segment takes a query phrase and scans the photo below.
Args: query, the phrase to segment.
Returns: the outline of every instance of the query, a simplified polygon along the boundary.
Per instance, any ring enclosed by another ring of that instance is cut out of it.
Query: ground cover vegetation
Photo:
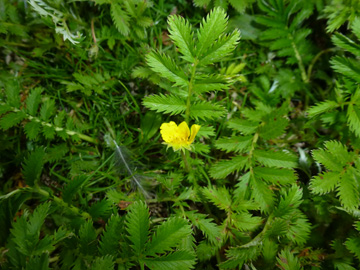
[[[192,0],[167,1],[129,0],[0,0],[0,268],[33,270],[58,269],[151,269],[155,270],[182,269],[334,269],[343,270],[360,269],[360,2],[356,0]]]

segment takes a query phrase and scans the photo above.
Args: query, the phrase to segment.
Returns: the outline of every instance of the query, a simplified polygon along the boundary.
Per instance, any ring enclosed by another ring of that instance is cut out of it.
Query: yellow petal
[[[176,134],[178,128],[175,122],[172,121],[168,123],[163,123],[160,128],[160,132],[164,141],[167,142],[171,142]]]
[[[199,125],[193,124],[191,127],[191,135],[189,139],[189,144],[190,144],[194,141],[195,137],[200,129],[202,127]]]
[[[181,124],[180,123],[178,127],[179,135],[177,135],[185,141],[187,141],[187,139],[188,139],[190,135],[190,131],[188,126],[186,122],[184,120]]]

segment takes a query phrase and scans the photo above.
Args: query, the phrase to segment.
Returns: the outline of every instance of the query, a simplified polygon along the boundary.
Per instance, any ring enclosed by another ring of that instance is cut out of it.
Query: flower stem
[[[190,168],[191,169],[188,162],[187,156],[185,152],[186,151],[188,150],[181,151],[183,150],[179,151],[181,152],[181,155],[184,163],[185,169],[186,172],[190,172]]]

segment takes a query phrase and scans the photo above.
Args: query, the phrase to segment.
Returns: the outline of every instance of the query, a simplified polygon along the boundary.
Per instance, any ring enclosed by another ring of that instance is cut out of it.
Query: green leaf
[[[36,255],[38,249],[41,249],[40,255],[44,251],[52,251],[53,249],[52,245],[47,246],[47,250],[39,246],[39,242],[40,230],[43,224],[48,213],[50,206],[50,202],[39,205],[30,216],[27,212],[24,215],[17,219],[17,221],[13,223],[13,229],[11,229],[11,233],[13,237],[13,240],[16,245],[18,250],[23,254],[27,256]],[[42,239],[43,243],[47,242],[49,240],[49,236],[45,236],[47,237]]]
[[[111,255],[115,257],[116,258],[119,252],[120,248],[120,240],[122,237],[123,225],[122,218],[118,215],[112,215],[108,222],[104,231],[103,231],[99,245],[99,250],[101,255],[105,256],[106,255]]]
[[[350,210],[356,210],[360,203],[360,199],[359,192],[357,188],[357,181],[355,178],[355,174],[350,170],[345,173],[342,177],[339,185],[337,189],[337,194],[338,192],[340,202],[344,208]]]
[[[29,122],[25,125],[24,129],[27,136],[30,140],[35,140],[39,134],[41,126],[41,124],[40,122],[32,121],[30,122]]]
[[[212,166],[210,170],[210,174],[213,178],[218,179],[224,178],[228,175],[236,171],[239,171],[243,169],[246,165],[249,159],[245,156],[237,156],[235,157],[234,157],[230,160],[222,160]]]
[[[153,234],[151,242],[146,245],[146,254],[152,256],[158,253],[163,253],[167,251],[170,251],[179,244],[181,240],[189,235],[191,235],[192,231],[190,226],[185,219],[177,217],[173,217],[164,222],[156,228],[155,233]]]
[[[334,33],[334,35],[332,37],[332,41],[336,46],[348,51],[352,53],[356,56],[360,56],[360,46],[357,44],[352,40],[344,35],[343,35],[339,33]]]
[[[10,106],[6,104],[1,104],[0,102],[0,117],[3,113],[4,114],[12,110],[11,106]]]
[[[40,116],[41,120],[46,121],[48,121],[51,116],[53,115],[55,108],[55,101],[51,99],[46,99],[42,105],[41,108],[40,112]]]
[[[198,59],[204,57],[204,53],[225,30],[227,25],[227,16],[225,11],[221,8],[215,8],[209,13],[207,17],[202,20],[200,27],[198,31],[198,42],[196,45],[196,56]]]
[[[109,200],[105,199],[100,200],[102,201],[98,201],[92,204],[90,208],[89,207],[88,212],[92,217],[94,219],[101,218],[106,219],[110,215],[112,208],[113,205],[112,204]]]
[[[149,228],[150,224],[149,223],[149,211],[145,203],[141,202],[135,202],[129,207],[129,211],[127,214],[125,219],[126,231],[127,231],[129,240],[133,243],[132,248],[135,254],[139,256],[142,252],[145,246],[146,241],[148,240]]]
[[[160,75],[166,78],[177,86],[187,86],[188,82],[188,79],[186,75],[182,69],[178,68],[176,64],[170,57],[165,55],[154,51],[150,53],[146,56],[147,65],[148,64],[154,72],[160,73]]]
[[[319,103],[312,107],[307,111],[309,115],[309,117],[314,117],[324,113],[327,112],[331,111],[338,107],[339,105],[334,101],[326,100],[328,101],[326,101]]]
[[[297,166],[297,157],[292,154],[284,152],[277,151],[277,152],[272,151],[256,150],[255,149],[254,154],[254,155],[257,161],[261,164],[268,167],[274,167],[293,168]]]
[[[38,87],[31,91],[27,99],[26,100],[26,109],[29,114],[33,116],[35,116],[39,107],[39,105],[41,101],[41,94],[43,90],[42,88]]]
[[[259,125],[259,123],[242,119],[234,118],[235,119],[231,119],[228,123],[228,127],[236,130],[240,132],[245,135],[249,135],[254,133],[258,127]]]
[[[43,253],[39,256],[32,256],[30,257],[28,262],[27,262],[25,270],[50,270],[49,265],[49,254],[47,253]]]
[[[324,165],[327,169],[339,172],[343,170],[343,168],[344,164],[334,156],[332,154],[325,150],[321,149],[316,149],[318,150],[313,150],[312,153],[313,158],[318,162]]]
[[[246,213],[233,213],[231,216],[231,222],[235,228],[236,227],[239,231],[253,231],[257,229],[262,223],[263,221],[261,217],[255,216],[250,215],[252,214]]]
[[[74,196],[81,188],[83,184],[88,178],[86,175],[81,175],[77,176],[68,183],[65,187],[62,193],[62,197],[65,202],[67,203],[71,203]]]
[[[356,256],[359,261],[360,257],[360,237],[351,237],[353,238],[349,238],[345,243],[346,246],[348,250]]]
[[[214,188],[216,187],[203,187],[202,192],[207,199],[208,199],[215,205],[221,209],[226,211],[230,211],[232,202],[231,196],[228,190],[224,187]]]
[[[174,41],[175,45],[178,47],[180,52],[184,55],[183,57],[186,61],[194,63],[194,44],[193,35],[190,23],[182,17],[175,15],[170,15],[168,19],[170,38]]]
[[[354,104],[349,104],[347,112],[347,122],[351,131],[353,131],[357,137],[360,137],[360,111],[358,107],[353,105]],[[360,77],[360,74],[359,75]]]
[[[277,207],[276,208],[274,212],[274,216],[279,217],[286,219],[286,216],[290,215],[293,211],[293,209],[295,209],[299,207],[302,202],[302,189],[301,189],[294,184],[287,192],[283,192]]]
[[[93,270],[105,270],[103,269],[109,270],[113,270],[114,268],[114,264],[113,257],[108,255],[107,256],[101,257],[97,257],[93,262],[90,269]]]
[[[265,140],[275,139],[276,138],[284,134],[289,121],[286,118],[282,117],[274,117],[269,120],[266,121],[264,126],[259,127],[259,136]]]
[[[359,62],[353,59],[344,57],[336,56],[335,55],[330,62],[332,66],[332,67],[335,71],[344,75],[351,79],[356,81],[358,84],[360,81],[360,71]]]
[[[215,143],[215,147],[224,151],[229,152],[233,152],[242,153],[248,151],[250,146],[252,142],[252,136],[233,136],[235,137],[228,138],[224,138],[218,139]]]
[[[45,152],[43,148],[39,147],[35,150],[35,151],[31,152],[29,156],[25,161],[23,165],[23,174],[27,185],[32,186],[39,180],[43,168]]]
[[[178,97],[173,95],[165,95],[159,94],[161,95],[154,95],[148,96],[143,99],[143,105],[152,110],[163,113],[167,113],[173,115],[180,114],[186,111],[186,106],[185,101]]]
[[[230,81],[227,77],[219,75],[211,75],[207,76],[201,75],[196,75],[195,77],[195,81],[193,86],[193,90],[195,93],[200,94],[216,90],[221,90],[228,89],[229,87]]]
[[[218,118],[222,116],[226,113],[225,109],[221,105],[213,104],[209,102],[205,101],[201,101],[203,102],[197,103],[192,105],[190,111],[190,116],[196,120],[201,119],[206,120],[204,119],[209,119],[211,120],[215,118]]]
[[[248,247],[243,247],[241,246],[237,247],[233,247],[228,250],[227,250],[226,254],[229,259],[226,261],[220,264],[220,268],[223,269],[241,269],[244,262],[249,262],[253,260],[254,260],[260,255],[261,251],[261,245],[257,245],[253,245]]]
[[[111,6],[111,16],[114,23],[118,31],[125,36],[127,36],[129,33],[130,32],[129,17],[126,12],[122,9],[120,4],[116,3],[112,3]]]
[[[6,130],[16,125],[26,118],[26,114],[24,112],[20,111],[16,112],[11,112],[7,114],[0,119],[0,128],[3,128],[1,129]]]
[[[255,176],[260,178],[267,182],[277,185],[286,185],[295,183],[297,177],[296,177],[295,173],[292,169],[278,168],[257,167],[253,168]]]
[[[215,224],[211,218],[207,218],[207,215],[198,213],[196,213],[193,211],[191,212],[186,212],[187,216],[194,225],[201,230],[201,231],[207,238],[211,243],[216,244],[220,241],[221,237],[221,233],[220,228]]]
[[[330,192],[334,190],[335,190],[336,187],[340,180],[340,178],[339,173],[335,172],[326,172],[316,176],[311,180],[310,187],[313,193],[322,195]]]
[[[274,205],[274,195],[272,191],[269,186],[262,181],[262,180],[255,177],[252,177],[250,182],[252,187],[252,196],[256,202],[260,205],[261,210],[267,214]]]
[[[166,256],[159,257],[155,258],[146,258],[142,260],[146,265],[148,267],[152,270],[183,270],[194,269],[195,264],[196,262],[196,258],[194,253],[187,250],[178,250]]]
[[[285,248],[287,249],[282,250],[278,256],[277,261],[282,270],[298,270],[303,269],[300,264],[299,259],[292,253],[291,252],[289,248]]]
[[[235,49],[237,44],[238,44],[240,37],[240,33],[237,29],[231,33],[232,34],[222,36],[216,41],[204,52],[202,57],[198,60],[201,65],[206,65],[210,64],[224,60],[224,57],[228,55]]]
[[[9,80],[6,84],[5,90],[5,94],[7,99],[6,102],[9,106],[17,108],[20,108],[21,104],[20,95],[20,86],[18,81],[16,80]]]
[[[97,240],[96,242],[97,236],[96,232],[93,226],[93,221],[89,220],[86,222],[80,227],[79,232],[79,236],[80,252],[83,254],[92,256],[95,254],[96,250]]]

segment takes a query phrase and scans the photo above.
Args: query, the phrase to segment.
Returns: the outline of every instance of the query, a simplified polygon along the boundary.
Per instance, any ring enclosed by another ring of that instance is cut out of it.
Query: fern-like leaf
[[[155,111],[169,114],[174,115],[183,113],[186,109],[186,105],[185,101],[178,97],[173,95],[165,95],[159,94],[161,95],[154,95],[148,96],[143,99],[143,104],[148,108]]]
[[[147,207],[145,203],[141,202],[135,202],[129,207],[129,211],[127,214],[125,219],[126,229],[127,230],[129,239],[132,243],[132,248],[135,254],[139,256],[142,252],[144,248],[145,244],[148,239],[149,229],[149,212]]]
[[[187,270],[194,269],[194,268],[196,260],[196,257],[194,253],[187,250],[178,250],[166,256],[159,257],[155,258],[148,258],[141,260],[152,270],[166,270],[170,269],[175,270]]]
[[[39,147],[35,151],[31,152],[29,156],[25,161],[23,167],[23,172],[27,185],[32,186],[39,180],[43,168],[45,152],[43,148]]]
[[[224,160],[220,161],[211,167],[210,172],[210,174],[213,178],[218,179],[224,178],[228,175],[236,171],[240,171],[241,170],[246,166],[248,159],[247,157],[241,156],[237,156],[235,157],[234,157],[230,160]]]

